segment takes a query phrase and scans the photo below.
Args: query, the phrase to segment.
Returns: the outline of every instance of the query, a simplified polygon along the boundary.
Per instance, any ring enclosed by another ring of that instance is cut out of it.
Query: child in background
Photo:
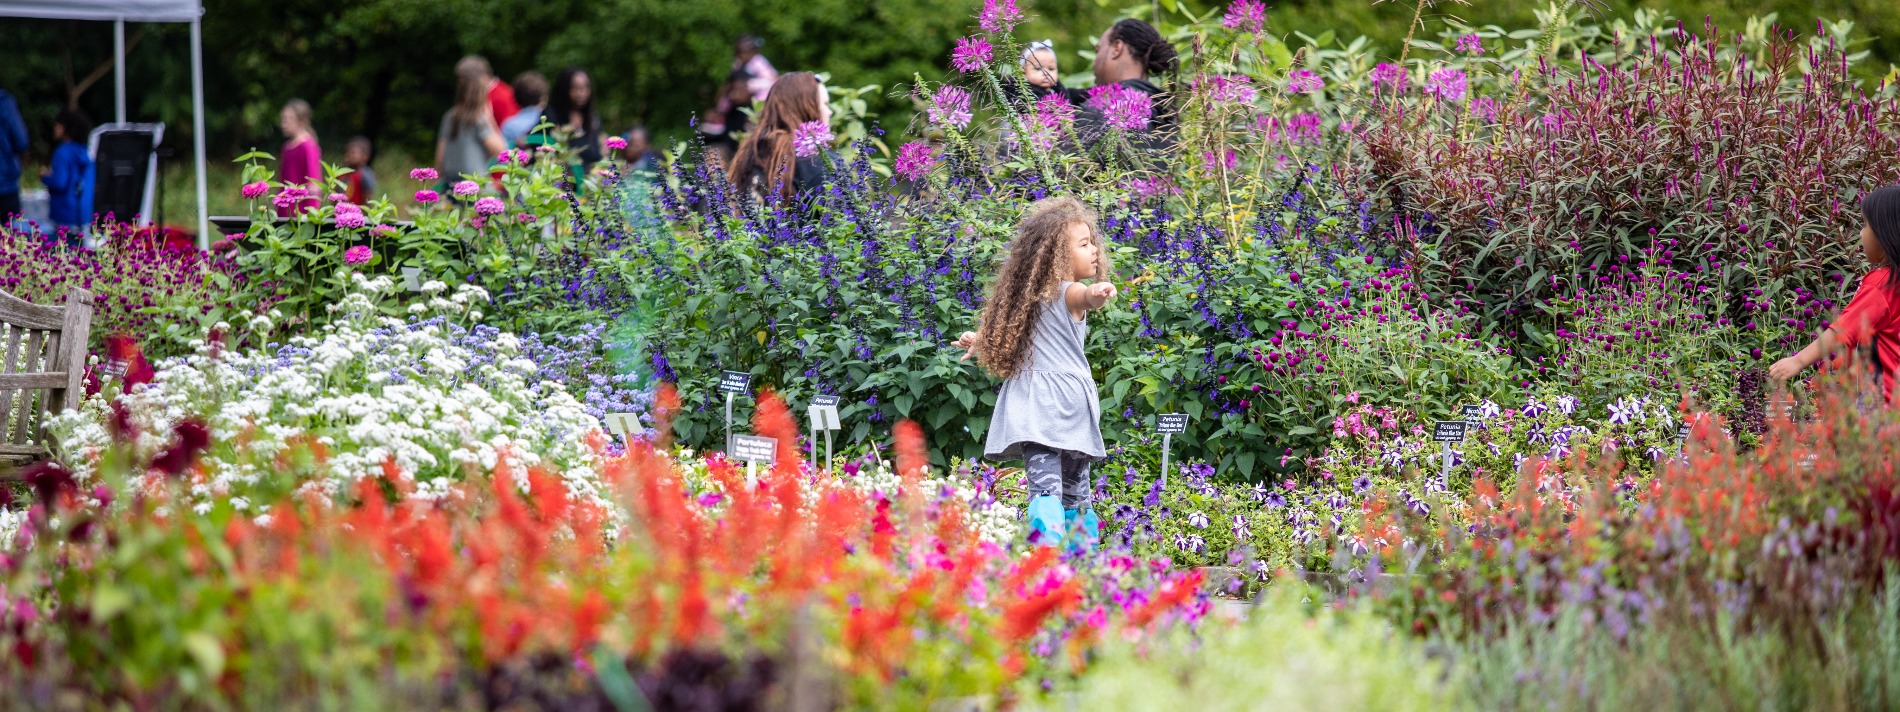
[[[1118,292],[1106,281],[1083,285],[1079,279],[1105,279],[1108,273],[1093,212],[1074,197],[1055,197],[1036,202],[1023,218],[982,313],[978,332],[964,332],[953,345],[977,357],[986,370],[1004,380],[989,427],[984,456],[999,460],[1023,459],[1031,497],[1028,508],[1031,542],[1052,546],[1079,529],[1082,547],[1092,547],[1099,536],[1099,521],[1091,506],[1090,466],[1107,455],[1100,429],[1100,401],[1084,349],[1087,313],[1103,308]]]
[[[1866,194],[1861,201],[1863,226],[1858,235],[1860,249],[1872,270],[1863,277],[1855,294],[1839,316],[1809,344],[1798,352],[1773,364],[1768,373],[1771,379],[1782,383],[1792,379],[1809,366],[1826,358],[1839,356],[1833,364],[1840,366],[1857,361],[1871,373],[1887,398],[1891,399],[1896,378],[1895,369],[1900,367],[1900,266],[1894,262],[1900,254],[1900,185],[1888,185]]]
[[[92,129],[91,121],[77,109],[65,109],[56,116],[53,131],[53,140],[56,144],[49,169],[40,176],[49,194],[49,219],[54,229],[69,247],[80,247],[86,229],[92,221],[95,184],[95,167],[86,144]]]
[[[514,94],[522,108],[512,117],[501,123],[500,130],[507,145],[514,148],[526,148],[529,135],[541,121],[545,108],[549,85],[545,77],[538,72],[528,71],[519,75],[513,82]]]
[[[376,176],[370,166],[372,158],[372,145],[369,139],[359,135],[350,139],[346,146],[343,158],[343,165],[353,170],[343,176],[349,201],[359,206],[378,196]]]

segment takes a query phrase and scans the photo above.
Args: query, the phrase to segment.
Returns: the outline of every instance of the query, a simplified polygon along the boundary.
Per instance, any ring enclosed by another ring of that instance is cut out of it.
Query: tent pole
[[[127,121],[126,87],[125,82],[125,23],[122,18],[114,21],[114,80],[116,121],[123,124]]]
[[[209,248],[206,160],[205,110],[203,82],[201,16],[191,20],[191,60],[193,103],[193,132],[196,181],[196,196],[198,208],[198,245],[201,250]]]

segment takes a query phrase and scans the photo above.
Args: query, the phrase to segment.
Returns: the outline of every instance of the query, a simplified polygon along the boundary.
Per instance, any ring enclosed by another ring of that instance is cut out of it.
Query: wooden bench
[[[77,407],[84,394],[83,381],[94,306],[92,293],[76,288],[69,293],[64,307],[35,305],[0,290],[0,472],[51,456],[43,427],[44,416]]]

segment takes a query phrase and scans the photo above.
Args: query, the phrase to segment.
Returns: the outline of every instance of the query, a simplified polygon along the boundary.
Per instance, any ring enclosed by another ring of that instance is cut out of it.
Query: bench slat
[[[65,309],[61,306],[46,306],[31,303],[0,290],[0,321],[33,329],[46,330],[59,330],[63,324]]]
[[[47,389],[59,389],[67,387],[68,373],[63,371],[57,372],[31,373],[0,374],[0,390]]]

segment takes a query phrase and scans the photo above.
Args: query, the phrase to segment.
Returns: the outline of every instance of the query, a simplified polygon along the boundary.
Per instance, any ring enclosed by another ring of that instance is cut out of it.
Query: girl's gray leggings
[[[1092,491],[1090,472],[1093,459],[1086,454],[1025,442],[1022,447],[1030,497],[1061,495],[1063,509],[1078,510],[1088,507]]]

